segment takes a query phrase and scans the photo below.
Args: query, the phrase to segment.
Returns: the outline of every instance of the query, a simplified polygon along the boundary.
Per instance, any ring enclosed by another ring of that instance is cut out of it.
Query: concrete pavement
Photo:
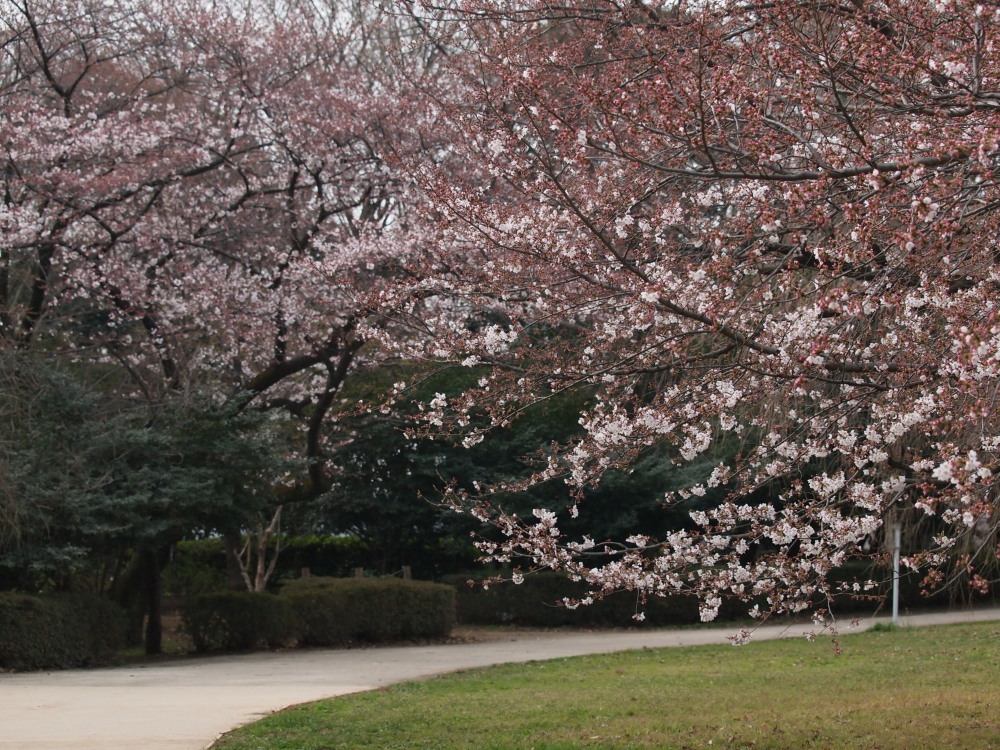
[[[538,660],[622,650],[725,643],[733,628],[723,627],[708,629],[509,634],[502,641],[342,650],[309,650],[200,658],[121,668],[0,675],[0,750],[200,750],[210,745],[220,734],[292,704],[372,689],[397,682],[492,664]],[[1000,609],[914,615],[901,619],[905,626],[1000,620]],[[809,626],[763,626],[754,633],[754,641],[800,636]],[[859,631],[886,618],[862,621]]]

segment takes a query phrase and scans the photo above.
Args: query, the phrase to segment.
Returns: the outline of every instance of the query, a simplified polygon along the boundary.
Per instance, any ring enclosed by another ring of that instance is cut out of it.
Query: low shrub
[[[226,557],[223,539],[218,537],[204,539],[178,542],[172,550],[170,561],[163,569],[162,582],[164,592],[167,596],[185,599],[190,597],[227,590]]]
[[[202,652],[213,650],[248,650],[260,647],[277,648],[287,645],[297,638],[298,629],[294,621],[291,608],[286,600],[267,593],[220,592],[196,596],[187,600],[182,610],[182,620],[184,628],[191,637],[197,651]]]
[[[0,592],[0,668],[16,670],[56,669],[90,666],[108,663],[124,645],[125,613],[111,601],[92,594],[50,594],[41,596]]]
[[[859,594],[839,593],[833,597],[833,605],[841,611],[869,611],[880,602],[884,611],[890,607],[893,584],[891,567],[862,560],[853,560],[831,571],[828,581],[832,590],[837,591],[845,587],[849,589],[858,584]],[[899,592],[899,605],[903,612],[927,609],[939,609],[960,604],[964,605],[997,606],[998,598],[994,592],[977,592],[968,585],[968,581],[958,581],[953,585],[932,591],[926,591],[924,585],[925,572],[911,570],[904,566],[901,570]],[[876,584],[872,590],[866,590],[865,585],[869,580]]]
[[[507,624],[530,627],[616,627],[638,625],[633,616],[640,612],[644,615],[643,624],[650,626],[674,626],[700,623],[698,600],[692,596],[652,597],[641,604],[634,594],[619,593],[572,610],[561,603],[565,599],[580,599],[586,595],[587,588],[584,583],[571,581],[564,573],[540,572],[525,576],[523,582],[516,585],[507,580],[484,589],[482,585],[483,575],[465,576],[456,575],[443,577],[441,582],[453,585],[457,590],[456,606],[458,621],[464,624],[494,625]],[[749,606],[736,601],[724,601],[717,619],[733,619],[744,617]]]
[[[355,536],[307,535],[282,537],[273,580],[296,579],[304,568],[314,577],[348,577],[358,568],[389,573],[409,564],[415,576],[425,579],[436,577],[443,571],[464,570],[475,562],[476,552],[466,538],[430,537],[421,541],[417,548],[398,550],[387,556],[377,546],[371,547]],[[180,598],[226,590],[228,586],[226,557],[223,538],[212,537],[203,539],[181,541],[174,547],[170,564],[163,571],[164,594]],[[274,554],[275,539],[271,539],[267,558]]]
[[[509,624],[532,627],[559,627],[564,626],[595,627],[634,625],[633,615],[640,610],[644,615],[644,624],[652,626],[674,626],[700,623],[698,600],[690,595],[675,595],[663,598],[652,597],[641,605],[633,595],[624,592],[612,595],[591,605],[570,609],[561,604],[564,598],[579,599],[586,595],[586,584],[572,581],[565,574],[545,571],[527,575],[519,586],[506,580],[483,589],[484,573],[445,576],[439,580],[457,589],[456,611],[459,623],[485,625]],[[869,612],[891,592],[891,571],[864,561],[853,561],[831,572],[828,582],[832,590],[838,590],[842,585],[873,580],[879,584],[873,591],[858,594],[840,593],[831,598],[837,612]],[[906,610],[947,606],[955,592],[943,591],[928,597],[921,593],[921,575],[908,572],[901,577],[900,605]],[[723,621],[747,618],[751,604],[728,598],[721,605],[717,620]],[[994,598],[979,596],[978,601],[995,604]],[[760,600],[759,606],[766,610],[766,601]]]
[[[282,551],[279,558],[277,574],[280,577],[297,577],[303,568],[308,568],[313,576],[347,576],[357,567],[367,566],[369,562],[366,558],[365,545],[360,539],[352,536],[334,536],[311,535],[284,538],[282,542]]]
[[[455,592],[452,587],[426,582],[391,579],[350,579],[308,578],[286,584],[279,596],[290,604],[299,628],[300,642],[304,645],[329,646],[358,641],[376,642],[401,639],[446,637],[455,624]]]

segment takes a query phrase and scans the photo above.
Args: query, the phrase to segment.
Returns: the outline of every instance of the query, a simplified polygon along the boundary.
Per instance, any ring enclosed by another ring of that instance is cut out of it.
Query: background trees
[[[397,504],[400,471],[421,477],[412,495],[450,487],[448,499],[501,531],[484,546],[498,561],[517,557],[583,577],[598,595],[626,587],[647,596],[694,590],[710,620],[722,595],[765,599],[773,612],[795,610],[826,595],[825,574],[873,538],[889,514],[923,519],[909,562],[926,568],[929,584],[961,578],[980,589],[996,556],[994,396],[997,377],[996,262],[994,14],[971,3],[711,4],[476,2],[379,14],[365,4],[325,10],[306,3],[215,7],[194,1],[168,7],[18,1],[2,5],[0,88],[3,203],[0,238],[0,336],[5,351],[73,363],[58,370],[104,383],[69,399],[78,404],[113,402],[114,409],[82,408],[100,437],[113,414],[144,414],[127,426],[150,439],[147,463],[130,464],[127,482],[95,481],[103,503],[121,489],[157,519],[156,494],[171,508],[184,500],[160,479],[143,484],[146,470],[166,475],[173,454],[210,465],[218,420],[186,432],[185,404],[231,419],[252,410],[295,462],[269,466],[252,507],[266,530],[282,502],[322,497],[336,524],[372,531],[373,518],[349,520],[363,495],[375,510]],[[468,381],[382,389],[390,404],[344,393],[348,376],[397,359],[426,379],[429,361],[467,368]],[[644,498],[674,484],[668,512],[608,513],[600,492],[635,493],[637,467],[646,468]],[[431,433],[465,445],[466,457],[400,436],[393,423],[416,413]],[[233,537],[250,518],[196,521]],[[24,508],[24,492],[7,490],[5,508]],[[394,532],[411,523],[385,517]]]
[[[55,3],[7,5],[8,84],[3,106],[13,114],[5,134],[7,222],[3,302],[6,337],[23,347],[46,335],[62,346],[99,348],[98,354],[125,365],[143,398],[156,399],[171,391],[205,383],[254,396],[265,393],[290,408],[311,398],[312,416],[318,419],[361,345],[353,333],[357,316],[366,314],[363,297],[386,258],[367,239],[390,219],[402,221],[401,198],[372,143],[387,132],[392,96],[373,93],[378,84],[354,68],[341,29],[295,5],[279,15],[249,8],[209,9],[195,4],[145,10],[103,4],[74,13]],[[319,430],[314,424],[306,452],[318,453]],[[278,387],[299,375],[296,389]]]
[[[648,595],[693,590],[703,596],[703,618],[712,619],[722,595],[763,598],[778,613],[824,598],[824,573],[857,551],[891,513],[934,520],[909,564],[929,566],[928,583],[968,576],[980,588],[996,560],[995,419],[997,368],[996,279],[996,14],[974,3],[631,4],[476,3],[420,12],[446,30],[435,39],[453,51],[446,63],[466,86],[459,97],[435,90],[433,114],[451,127],[451,145],[472,168],[461,182],[441,171],[432,184],[449,251],[474,259],[451,288],[455,300],[493,315],[494,324],[457,332],[442,315],[434,346],[457,362],[493,368],[475,389],[439,400],[431,421],[486,409],[495,425],[512,421],[525,406],[570,389],[593,388],[597,399],[580,414],[587,435],[553,452],[534,480],[565,476],[570,488],[582,488],[662,444],[674,447],[680,463],[697,461],[725,438],[742,445],[674,497],[685,498],[723,487],[729,498],[666,536],[633,535],[612,545],[560,534],[563,519],[588,512],[574,498],[528,517],[509,514],[486,498],[458,493],[455,501],[504,529],[508,541],[486,548],[499,559],[524,558],[529,566],[567,569],[603,593],[627,587]],[[616,554],[611,564],[589,564],[594,552]]]
[[[347,399],[380,404],[386,397],[378,393],[408,378],[412,383],[390,408],[341,418],[341,433],[351,436],[338,451],[331,491],[295,512],[290,528],[349,534],[360,542],[358,565],[388,575],[408,564],[419,578],[468,571],[475,557],[470,535],[477,539],[499,539],[496,530],[470,517],[459,515],[440,501],[448,491],[476,492],[476,488],[492,487],[502,496],[505,509],[525,513],[540,505],[557,505],[566,499],[566,484],[557,480],[522,488],[534,471],[535,462],[556,443],[568,444],[582,433],[578,415],[590,396],[585,392],[568,392],[531,406],[509,426],[489,432],[480,443],[468,448],[441,434],[432,437],[416,435],[414,423],[440,393],[465,391],[488,371],[453,367],[416,375],[410,367],[362,373],[342,392]],[[684,478],[672,465],[665,451],[652,452],[627,471],[610,472],[598,486],[586,489],[587,518],[571,531],[606,538],[641,531],[652,534],[662,533],[684,519],[690,507],[664,509],[662,494],[683,485]]]
[[[24,1],[3,4],[0,75],[3,208],[0,244],[0,345],[5,350],[73,363],[66,378],[101,373],[116,413],[129,414],[127,428],[106,422],[103,401],[85,414],[124,451],[113,458],[129,466],[114,482],[99,482],[98,494],[129,493],[147,515],[121,522],[122,534],[144,537],[159,555],[168,537],[136,528],[162,525],[177,512],[192,527],[239,534],[253,511],[274,514],[279,503],[316,497],[330,487],[329,458],[342,438],[330,434],[338,391],[352,367],[384,356],[359,331],[359,322],[380,330],[389,320],[368,301],[385,283],[405,278],[421,247],[380,240],[385,232],[402,233],[407,224],[409,195],[383,159],[387,139],[406,152],[397,83],[377,76],[375,38],[356,33],[365,16],[294,3],[271,7],[257,5],[73,3]],[[217,410],[236,420],[247,409],[271,415],[257,428],[282,438],[281,454],[298,462],[265,462],[271,494],[262,498],[257,472],[242,473],[239,460],[226,467],[209,444]],[[182,510],[193,496],[162,480],[164,470],[193,449],[198,455],[187,481],[209,494],[217,482],[237,480],[248,499],[234,512],[196,521]],[[198,474],[216,461],[217,478]],[[67,427],[77,439],[89,428]],[[37,498],[20,494],[21,507]]]

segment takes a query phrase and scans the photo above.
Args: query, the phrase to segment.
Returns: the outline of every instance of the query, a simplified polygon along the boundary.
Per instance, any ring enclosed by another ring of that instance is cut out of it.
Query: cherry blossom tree
[[[929,588],[959,579],[984,591],[998,561],[996,471],[1000,431],[995,412],[1000,356],[997,302],[998,138],[1000,12],[990,5],[956,0],[820,3],[537,1],[470,0],[452,7],[426,3],[413,6],[450,72],[449,89],[427,87],[427,121],[469,169],[461,177],[423,162],[412,166],[429,187],[441,218],[442,245],[456,259],[435,290],[444,300],[438,320],[425,318],[439,360],[487,370],[476,389],[439,395],[425,406],[432,424],[449,425],[470,444],[480,438],[476,418],[506,425],[529,404],[568,389],[591,389],[594,401],[580,416],[586,435],[569,445],[554,445],[529,483],[563,480],[568,484],[566,507],[538,508],[532,517],[513,516],[483,494],[455,493],[451,501],[500,527],[507,541],[483,546],[489,559],[565,571],[590,583],[594,597],[626,589],[643,597],[695,591],[702,599],[702,619],[713,620],[723,596],[740,597],[762,615],[823,607],[832,591],[825,577],[878,535],[890,515],[921,522],[905,563],[921,570]],[[566,537],[559,529],[563,519],[588,513],[579,493],[609,469],[625,467],[654,446],[671,445],[679,465],[703,459],[733,437],[742,447],[666,503],[724,490],[726,498],[662,539],[639,535],[617,540]],[[475,311],[479,324],[455,326],[459,308]]]
[[[376,312],[369,299],[386,285],[405,285],[423,263],[424,245],[400,239],[412,223],[409,191],[385,162],[386,143],[404,155],[411,147],[398,80],[378,73],[378,34],[360,27],[370,18],[308,3],[141,3],[108,1],[14,0],[0,4],[0,160],[3,164],[0,245],[0,347],[61,357],[109,372],[119,397],[144,403],[150,430],[164,423],[172,401],[206,397],[231,409],[260,409],[271,414],[270,430],[283,437],[299,469],[273,477],[274,495],[259,527],[263,535],[277,532],[281,503],[316,497],[330,487],[331,457],[345,438],[335,433],[339,391],[350,370],[379,362],[383,355],[361,332],[360,324],[382,331],[394,325],[386,311]],[[218,527],[231,538],[246,530],[243,517]],[[267,565],[250,575],[244,559],[243,578],[261,588]]]
[[[390,224],[401,232],[407,213],[405,190],[384,163],[382,142],[391,139],[402,148],[398,97],[391,80],[379,80],[362,64],[372,45],[355,40],[355,19],[319,14],[308,3],[217,7],[195,2],[137,7],[127,3],[64,4],[48,1],[4,4],[4,137],[5,191],[0,333],[10,346],[68,348],[124,365],[138,391],[152,403],[172,392],[203,386],[302,417],[313,484],[322,487],[323,425],[341,382],[364,345],[356,324],[371,311],[366,298],[387,277],[406,272],[405,244],[378,241]]]

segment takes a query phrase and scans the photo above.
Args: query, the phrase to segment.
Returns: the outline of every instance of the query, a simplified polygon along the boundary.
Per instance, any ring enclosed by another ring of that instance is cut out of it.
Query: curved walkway
[[[376,688],[393,683],[458,670],[508,662],[518,662],[633,649],[726,643],[731,627],[710,629],[654,630],[560,634],[512,634],[504,640],[485,643],[429,645],[346,650],[310,650],[203,658],[120,668],[0,675],[0,750],[203,750],[224,732],[289,705]],[[914,615],[901,619],[905,626],[1000,620],[1000,609]],[[761,626],[754,635],[755,641],[801,635],[808,626]],[[862,622],[861,629],[885,618]]]

